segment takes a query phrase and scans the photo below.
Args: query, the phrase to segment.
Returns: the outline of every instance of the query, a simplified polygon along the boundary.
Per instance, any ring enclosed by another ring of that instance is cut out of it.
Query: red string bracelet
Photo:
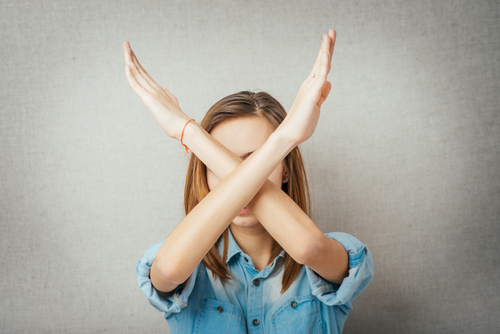
[[[187,146],[183,144],[183,137],[184,131],[186,127],[189,122],[194,120],[195,119],[190,119],[184,126],[183,131],[182,129],[181,139],[181,143],[185,148],[187,155],[189,152],[188,153],[188,148]]]

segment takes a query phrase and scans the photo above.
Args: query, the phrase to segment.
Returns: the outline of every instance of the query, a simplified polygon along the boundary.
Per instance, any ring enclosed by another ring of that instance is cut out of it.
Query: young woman
[[[323,234],[307,214],[308,192],[307,181],[298,145],[311,137],[317,125],[321,106],[330,92],[331,84],[327,81],[336,35],[332,28],[323,37],[321,48],[312,70],[301,86],[288,115],[279,102],[266,93],[239,92],[222,99],[213,106],[199,125],[182,111],[176,97],[156,83],[141,66],[127,41],[123,44],[128,82],[167,134],[192,151],[186,181],[184,201],[186,216],[166,239],[148,249],[137,264],[139,286],[153,306],[164,313],[171,333],[340,333],[355,297],[365,289],[373,276],[372,258],[366,246],[348,234],[337,232]]]

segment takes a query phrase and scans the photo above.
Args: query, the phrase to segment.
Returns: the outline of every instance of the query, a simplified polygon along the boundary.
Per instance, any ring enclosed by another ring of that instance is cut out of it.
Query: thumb
[[[166,88],[164,88],[164,90],[167,95],[177,106],[180,109],[179,103],[176,97]]]
[[[321,106],[328,96],[330,92],[331,88],[331,83],[328,81],[326,81],[321,90],[321,95],[318,104],[318,105],[321,109]]]

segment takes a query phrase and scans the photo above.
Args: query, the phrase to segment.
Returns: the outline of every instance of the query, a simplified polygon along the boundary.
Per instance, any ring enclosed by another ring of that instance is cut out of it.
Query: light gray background
[[[373,255],[375,277],[365,292],[357,299],[345,326],[345,333],[490,333],[500,329],[500,273],[498,255],[500,248],[500,87],[500,7],[498,1],[174,1],[4,1],[0,2],[1,115],[0,206],[1,227],[0,333],[143,333],[168,332],[168,325],[138,289],[135,265],[146,248],[166,237],[183,217],[182,201],[187,159],[180,143],[167,137],[126,82],[121,44],[128,39],[142,63],[157,81],[177,96],[184,111],[199,122],[210,106],[223,97],[241,90],[268,91],[289,110],[300,85],[311,69],[323,35],[332,26],[338,33],[331,72],[332,92],[324,105],[316,133],[302,145],[314,203],[312,217],[323,232],[347,231],[368,245]]]

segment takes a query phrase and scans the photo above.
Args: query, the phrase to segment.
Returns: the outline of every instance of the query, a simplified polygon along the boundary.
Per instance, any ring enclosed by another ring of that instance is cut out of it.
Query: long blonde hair
[[[242,91],[223,98],[212,106],[203,119],[200,125],[209,133],[219,124],[227,120],[244,117],[266,117],[276,129],[288,114],[279,102],[266,92],[257,92]],[[297,146],[284,158],[284,169],[288,175],[288,182],[282,184],[282,189],[307,215],[310,205],[310,199],[307,179],[301,154]],[[184,205],[186,216],[209,192],[205,164],[192,153],[190,159],[186,179],[184,198]],[[201,263],[213,272],[214,278],[218,275],[221,280],[232,279],[231,274],[226,266],[229,238],[227,228],[204,258]],[[283,276],[281,293],[285,292],[297,276],[302,266],[298,263],[287,253],[285,257],[285,267]],[[217,247],[222,237],[224,241],[223,257],[221,257]]]

